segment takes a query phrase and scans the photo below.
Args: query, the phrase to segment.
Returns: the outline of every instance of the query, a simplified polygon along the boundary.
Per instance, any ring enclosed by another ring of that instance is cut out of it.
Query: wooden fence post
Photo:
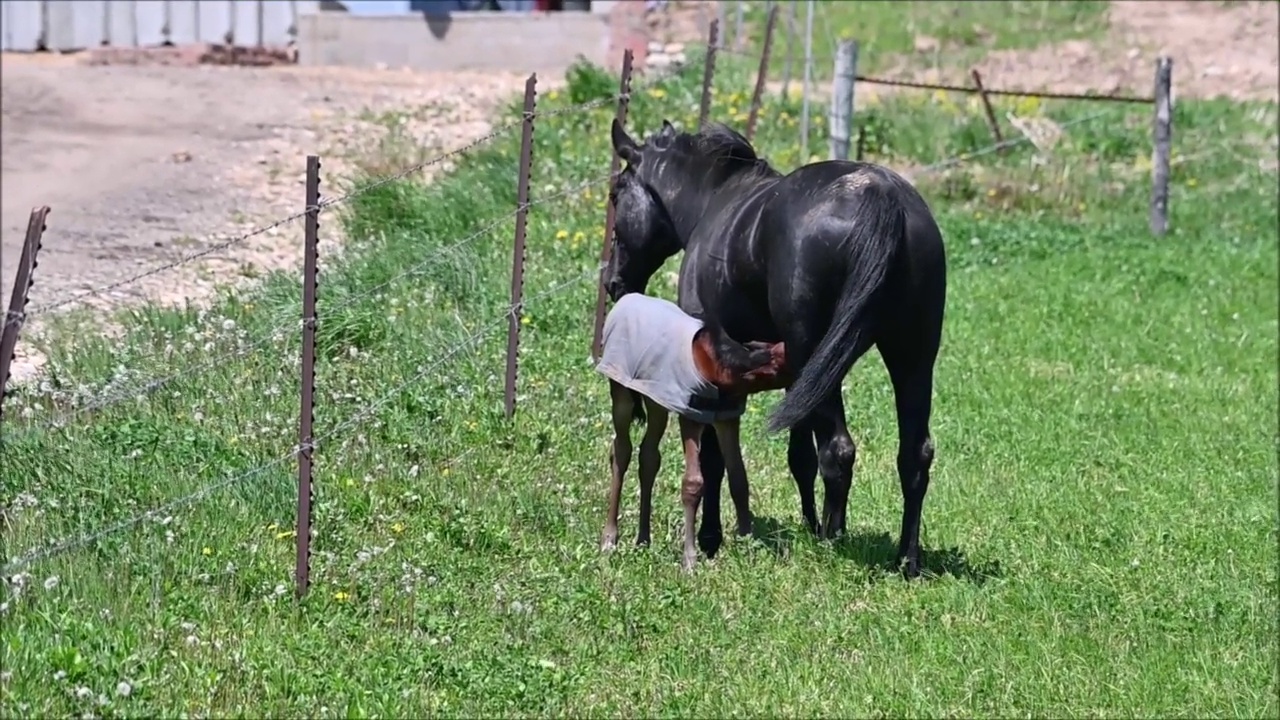
[[[298,488],[296,530],[296,564],[295,569],[296,595],[299,599],[305,595],[309,586],[311,531],[311,511],[313,499],[313,440],[315,369],[316,299],[318,266],[318,219],[320,200],[319,156],[309,155],[306,159],[304,241],[304,276],[302,286],[302,325],[299,434],[298,447]]]
[[[845,39],[839,42],[834,63],[833,85],[829,118],[829,142],[830,160],[849,160],[850,150],[854,112],[856,76],[856,69],[859,49],[857,41]]]
[[[781,94],[785,98],[789,98],[789,90],[793,73],[796,27],[796,0],[785,0],[787,9],[786,31],[787,37],[786,54],[784,60]]]
[[[753,92],[745,136],[749,140],[753,139],[767,77],[773,36],[777,20],[778,8],[774,5],[769,11],[758,71],[756,84]]]
[[[516,391],[520,326],[522,311],[526,236],[534,123],[536,104],[536,72],[526,80],[524,99],[520,157],[517,184],[517,205],[513,249],[511,304],[509,315],[505,394],[505,411],[508,421],[514,416],[516,405]]]
[[[698,127],[702,128],[707,123],[711,102],[711,90],[713,85],[720,27],[719,19],[713,19],[710,24],[706,54],[704,60],[704,70],[699,115]],[[625,121],[625,115],[619,119]],[[629,69],[630,65],[625,65]]]
[[[1155,236],[1163,236],[1168,230],[1168,210],[1171,140],[1172,110],[1171,85],[1172,61],[1171,57],[1161,57],[1156,60],[1152,172],[1153,188],[1150,206],[1150,229]]]
[[[814,0],[806,0],[806,20],[804,53],[805,57],[804,63],[800,136],[800,165],[806,164],[809,160],[810,93],[812,84],[813,52],[812,42],[814,15]]]

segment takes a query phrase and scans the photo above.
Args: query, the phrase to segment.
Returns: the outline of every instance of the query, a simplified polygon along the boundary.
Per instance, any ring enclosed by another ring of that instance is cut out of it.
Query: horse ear
[[[611,128],[611,136],[613,147],[618,156],[629,164],[638,164],[640,156],[638,145],[627,133],[618,119],[614,117]]]
[[[676,135],[676,129],[668,120],[664,118],[662,124],[661,136],[665,137],[672,138]]]

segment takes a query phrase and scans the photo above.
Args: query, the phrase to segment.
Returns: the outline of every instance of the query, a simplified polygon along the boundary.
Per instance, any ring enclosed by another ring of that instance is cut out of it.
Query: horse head
[[[758,169],[773,172],[742,135],[721,124],[711,124],[696,134],[678,131],[669,121],[663,119],[661,130],[639,143],[629,135],[616,118],[611,127],[613,149],[625,163],[610,199],[615,205],[615,231],[613,255],[607,273],[607,290],[614,300],[629,292],[643,292],[648,281],[667,259],[685,248],[694,228],[703,217],[714,191],[724,182],[745,170]]]
[[[659,164],[658,153],[668,145],[675,134],[674,127],[664,121],[664,129],[644,144],[636,143],[615,119],[612,130],[614,149],[626,164],[617,178],[609,198],[615,209],[615,220],[612,251],[606,273],[606,290],[614,302],[624,295],[633,292],[644,293],[649,281],[667,259],[677,253],[683,247],[670,215],[661,198],[645,180],[643,172]]]

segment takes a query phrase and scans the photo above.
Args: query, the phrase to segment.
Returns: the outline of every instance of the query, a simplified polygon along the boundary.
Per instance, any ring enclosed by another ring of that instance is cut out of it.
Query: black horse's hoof
[[[723,545],[723,533],[700,532],[697,537],[699,548],[708,559],[712,559]]]

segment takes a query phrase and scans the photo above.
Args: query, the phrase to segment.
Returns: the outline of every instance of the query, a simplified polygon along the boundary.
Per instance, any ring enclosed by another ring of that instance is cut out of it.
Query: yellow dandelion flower
[[[206,546],[202,550],[202,554],[205,556],[210,556],[213,554],[213,550],[210,547]]]
[[[995,197],[997,193],[996,189],[992,188],[990,188],[986,193],[988,197]]]
[[[574,233],[573,240],[576,242],[581,242],[585,240],[585,235],[582,231],[578,231]]]
[[[450,473],[450,468],[446,467],[442,469],[441,474],[443,476],[448,476]]]
[[[662,88],[654,88],[648,91],[650,96],[656,99],[661,99],[666,97],[666,91]]]
[[[404,531],[405,527],[402,523],[396,521],[391,527],[392,532],[399,534]]]
[[[555,235],[555,239],[562,240],[568,237],[569,235],[568,231],[562,229],[557,231]]]
[[[334,594],[333,598],[339,602],[344,602],[348,600],[350,596],[347,592],[339,591]]]
[[[349,487],[355,486],[355,481],[353,477],[348,477],[344,479],[344,484]]]
[[[559,96],[559,92],[556,90],[551,90],[547,96],[549,100],[556,100]]]
[[[1199,184],[1196,178],[1189,178],[1186,182],[1187,187],[1195,187]]]
[[[531,320],[529,316],[526,315],[521,317],[520,324],[526,326],[530,324]]]

